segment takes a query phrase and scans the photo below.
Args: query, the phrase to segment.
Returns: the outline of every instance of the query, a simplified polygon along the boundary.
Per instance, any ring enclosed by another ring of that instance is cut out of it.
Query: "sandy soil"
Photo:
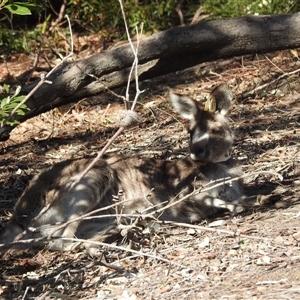
[[[236,137],[233,156],[241,161],[244,173],[249,175],[245,180],[245,194],[258,202],[237,216],[221,216],[190,226],[183,224],[150,224],[113,243],[124,248],[99,247],[100,256],[92,256],[83,251],[77,251],[62,253],[43,250],[37,252],[25,251],[21,254],[12,254],[0,259],[1,268],[0,281],[0,299],[230,299],[300,299],[300,232],[299,228],[300,208],[300,156],[299,152],[300,128],[300,102],[299,74],[300,62],[295,52],[283,51],[260,56],[238,58],[203,64],[185,71],[141,83],[141,89],[146,89],[137,108],[142,120],[138,125],[126,131],[115,141],[109,152],[166,158],[170,156],[187,155],[188,138],[184,126],[184,122],[177,117],[166,100],[167,87],[202,100],[212,88],[222,82],[228,83],[237,97],[230,114]],[[108,93],[67,107],[56,109],[27,121],[13,130],[10,140],[0,144],[0,219],[4,224],[8,219],[15,202],[32,176],[51,164],[73,157],[95,156],[116,130],[116,121],[123,104]],[[7,65],[11,74],[19,75],[20,61],[16,60]],[[283,176],[282,182],[274,175],[260,175],[261,171],[277,172]],[[21,62],[29,69],[32,58],[28,57]],[[139,251],[139,255],[130,250]]]

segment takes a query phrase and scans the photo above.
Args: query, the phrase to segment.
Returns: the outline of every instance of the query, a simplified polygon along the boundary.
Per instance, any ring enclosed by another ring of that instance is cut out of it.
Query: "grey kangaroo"
[[[0,234],[0,243],[9,243],[19,238],[22,232],[21,239],[50,237],[55,238],[36,243],[32,242],[31,245],[39,246],[47,244],[50,249],[55,250],[70,249],[70,243],[58,238],[69,238],[78,237],[87,239],[106,234],[118,228],[118,224],[116,214],[132,214],[139,215],[153,213],[153,217],[163,220],[171,220],[181,222],[194,222],[213,215],[222,210],[236,211],[243,194],[242,183],[239,179],[225,184],[225,179],[238,178],[241,174],[239,168],[230,157],[230,153],[234,138],[227,115],[233,96],[227,85],[223,84],[212,91],[204,108],[197,102],[186,96],[169,93],[169,99],[176,111],[184,118],[189,120],[188,130],[190,137],[190,158],[165,161],[153,158],[126,157],[114,155],[105,159],[100,159],[70,192],[66,194],[71,184],[87,166],[91,163],[92,159],[69,160],[58,163],[33,178],[15,205],[13,215]],[[78,218],[99,208],[104,209],[93,214],[100,219],[78,220]],[[47,210],[37,218],[40,213],[48,205]],[[60,225],[69,222],[65,227]],[[219,185],[209,189],[209,186]]]

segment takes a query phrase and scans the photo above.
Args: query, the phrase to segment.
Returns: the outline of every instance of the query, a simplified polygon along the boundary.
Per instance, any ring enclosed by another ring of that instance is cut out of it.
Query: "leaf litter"
[[[255,175],[245,179],[245,192],[254,202],[245,212],[235,216],[225,215],[187,227],[169,223],[146,226],[132,233],[130,238],[117,241],[123,246],[139,251],[141,255],[105,247],[99,248],[99,255],[92,256],[82,250],[60,253],[43,250],[36,252],[30,250],[1,259],[0,299],[213,299],[296,299],[300,297],[300,257],[299,252],[300,230],[299,222],[300,214],[300,150],[300,109],[298,104],[300,95],[299,72],[300,60],[291,51],[281,51],[254,57],[235,58],[204,64],[179,72],[141,83],[142,89],[147,89],[137,110],[142,119],[141,123],[126,131],[115,142],[108,152],[131,155],[153,156],[168,159],[187,155],[188,140],[182,120],[178,120],[165,99],[168,86],[176,91],[201,100],[213,87],[222,82],[228,83],[236,95],[236,100],[230,114],[236,137],[233,156],[240,160],[245,173],[271,170],[284,176],[282,182],[273,176]],[[51,164],[67,159],[94,156],[114,132],[119,112],[124,106],[110,95],[105,94],[42,114],[21,124],[12,132],[10,140],[0,145],[1,164],[0,169],[0,219],[2,223],[8,220],[15,202],[32,176]],[[142,253],[150,253],[157,258],[143,256]],[[11,61],[11,70],[16,70],[15,65]],[[161,261],[160,256],[170,262]]]

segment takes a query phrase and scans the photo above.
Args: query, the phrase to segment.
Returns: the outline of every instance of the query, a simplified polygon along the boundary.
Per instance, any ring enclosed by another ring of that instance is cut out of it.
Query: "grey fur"
[[[21,238],[36,238],[51,236],[55,237],[74,237],[100,239],[107,235],[118,231],[115,217],[109,215],[119,212],[127,214],[145,214],[162,207],[187,195],[195,190],[206,186],[211,182],[221,182],[225,179],[237,177],[241,175],[240,169],[230,157],[230,152],[233,141],[233,134],[230,128],[228,119],[217,112],[211,113],[200,108],[197,102],[187,97],[170,93],[170,99],[177,111],[190,121],[189,125],[191,153],[191,159],[180,159],[172,161],[164,161],[152,158],[127,157],[115,156],[99,160],[71,192],[64,196],[69,187],[77,176],[88,166],[92,159],[70,160],[59,163],[33,178],[15,205],[14,212],[9,222],[0,234],[0,243],[11,243],[24,229],[35,227],[36,231],[31,231]],[[221,210],[236,211],[243,192],[241,181],[237,180],[229,184],[225,184],[207,191],[197,193],[185,200],[163,211],[155,216],[165,220],[173,220],[181,222],[194,222],[213,215]],[[72,222],[63,228],[56,231],[58,225],[75,219],[98,208],[102,208],[113,204],[118,193],[118,201],[125,200],[116,208],[105,209],[95,215],[108,215],[95,221],[89,220]],[[53,250],[69,249],[70,245],[61,240],[57,239],[46,244]],[[33,221],[43,208],[50,203],[50,208],[37,220]],[[46,242],[32,243],[32,246],[42,246]]]

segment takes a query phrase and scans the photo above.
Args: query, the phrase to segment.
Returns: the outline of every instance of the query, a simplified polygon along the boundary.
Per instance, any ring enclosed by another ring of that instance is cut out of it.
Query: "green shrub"
[[[288,0],[284,1],[280,0],[216,0],[212,1],[207,0],[203,1],[204,12],[212,14],[212,17],[220,17],[227,18],[239,16],[250,15],[263,15],[282,14],[286,13],[295,12],[300,9],[300,5],[297,0]]]
[[[19,88],[18,86],[14,94],[10,94],[10,88],[8,85],[4,84],[2,88],[5,93],[5,97],[0,100],[0,126],[6,125],[14,125],[19,124],[19,121],[12,119],[13,120],[8,120],[9,117],[11,113],[22,101],[22,100],[26,97],[22,95],[20,96],[19,94],[21,89],[20,85]],[[22,104],[16,111],[17,116],[18,115],[24,115],[26,111],[30,110],[29,109],[26,105],[27,104]]]
[[[46,1],[32,0],[25,0],[23,4],[25,10],[31,8],[32,12],[32,16],[16,16],[10,17],[8,9],[6,9],[6,13],[0,16],[0,46],[4,49],[8,47],[10,52],[15,52],[22,51],[26,52],[30,51],[30,46],[39,40],[44,31],[45,26],[36,27],[42,23],[49,27],[51,21],[57,18],[57,13],[61,6],[62,0],[50,0]],[[123,18],[118,0],[68,0],[66,12],[69,16],[72,23],[73,31],[85,34],[91,33],[98,33],[100,38],[108,40],[126,39]],[[245,15],[262,14],[276,14],[292,12],[300,10],[300,2],[297,0],[288,0],[284,1],[278,0],[183,0],[180,7],[185,23],[189,24],[197,10],[201,5],[203,14],[209,16],[205,19],[223,18],[227,18]],[[175,9],[179,2],[178,0],[123,0],[126,17],[131,34],[134,35],[136,26],[143,22],[144,24],[144,33],[149,34],[176,26],[180,25],[179,16]],[[20,2],[6,1],[6,5]],[[62,30],[68,30],[66,27]]]
[[[117,0],[112,1],[104,0],[70,0],[68,5],[67,12],[73,22],[75,22],[80,25],[83,29],[94,32],[98,32],[105,36],[115,38],[115,37],[124,38],[124,23],[119,3]],[[163,30],[172,26],[174,19],[174,8],[178,0],[153,1],[145,0],[141,1],[133,0],[124,1],[124,8],[126,15],[129,28],[131,33],[135,33],[135,27],[144,22],[144,33],[151,33],[157,31]]]

